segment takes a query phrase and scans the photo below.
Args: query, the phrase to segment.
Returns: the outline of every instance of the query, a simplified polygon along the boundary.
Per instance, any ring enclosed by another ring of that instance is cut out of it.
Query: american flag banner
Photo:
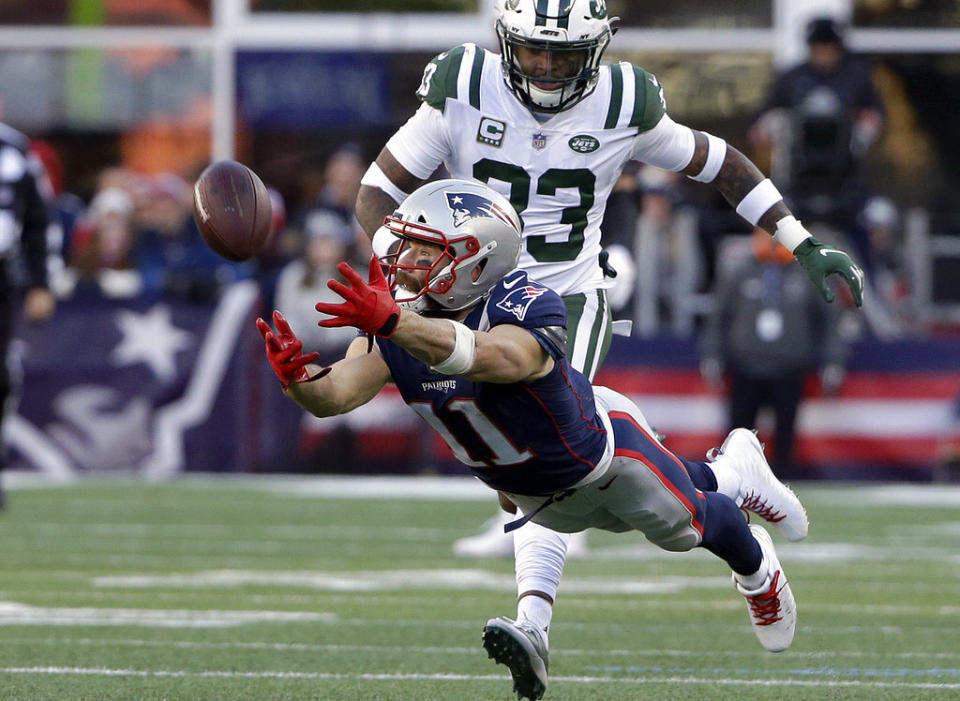
[[[825,396],[814,374],[808,377],[797,421],[796,458],[804,476],[826,478],[877,478],[928,479],[943,458],[945,447],[957,439],[955,404],[960,396],[960,338],[888,341],[865,340],[852,345],[847,377],[837,396]],[[659,431],[665,434],[668,447],[685,457],[701,459],[705,446],[719,445],[727,429],[726,398],[720,393],[710,391],[698,375],[696,343],[683,339],[630,340],[624,344],[616,344],[596,380],[632,397]],[[760,421],[760,438],[767,441],[771,434],[764,421]]]

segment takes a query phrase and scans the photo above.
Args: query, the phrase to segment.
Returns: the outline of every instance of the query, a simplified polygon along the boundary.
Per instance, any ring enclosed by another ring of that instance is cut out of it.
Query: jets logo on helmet
[[[505,311],[514,315],[519,321],[523,321],[530,306],[534,301],[546,292],[546,288],[529,285],[525,285],[514,290],[496,304],[497,307]]]
[[[553,113],[570,108],[588,96],[595,89],[601,58],[613,33],[612,23],[617,19],[609,17],[605,0],[498,0],[496,28],[501,49],[502,67],[507,84],[524,105],[535,111]]]

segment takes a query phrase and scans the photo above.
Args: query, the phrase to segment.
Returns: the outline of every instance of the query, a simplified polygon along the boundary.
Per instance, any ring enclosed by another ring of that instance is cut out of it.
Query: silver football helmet
[[[495,0],[496,29],[500,44],[502,65],[507,83],[520,100],[531,109],[548,113],[559,112],[573,106],[590,94],[596,85],[601,58],[615,30],[611,24],[618,19],[609,17],[605,0]]]
[[[505,274],[516,267],[520,255],[522,223],[517,213],[507,199],[484,184],[466,180],[446,179],[427,183],[411,194],[392,215],[385,218],[384,227],[400,240],[399,247],[381,260],[388,268],[387,280],[396,292],[396,301],[420,313],[463,310],[485,297]],[[412,250],[418,242],[440,247],[441,251],[433,260],[416,260]],[[418,271],[427,271],[422,289],[415,290],[404,287],[402,278],[408,279]]]

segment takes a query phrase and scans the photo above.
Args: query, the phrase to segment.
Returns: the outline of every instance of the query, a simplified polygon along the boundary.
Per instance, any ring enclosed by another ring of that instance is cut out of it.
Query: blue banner
[[[391,103],[390,56],[383,53],[295,51],[280,52],[245,51],[237,55],[237,99],[241,118],[250,126],[264,128],[304,128],[358,126],[383,126],[392,124]]]
[[[252,423],[257,420],[255,398],[263,393],[258,373],[249,370],[262,364],[260,344],[253,326],[253,313],[260,294],[254,282],[242,282],[229,287],[216,307],[152,298],[117,301],[87,298],[63,302],[52,320],[38,325],[21,325],[14,347],[13,372],[23,378],[15,412],[6,421],[5,434],[12,456],[11,467],[34,468],[56,477],[85,472],[138,471],[155,478],[170,477],[185,469],[209,471],[248,470],[257,459]]]

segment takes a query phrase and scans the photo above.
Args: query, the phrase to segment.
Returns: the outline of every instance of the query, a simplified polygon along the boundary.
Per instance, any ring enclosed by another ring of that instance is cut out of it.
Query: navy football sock
[[[700,545],[727,562],[734,572],[744,575],[749,575],[758,571],[762,563],[762,552],[759,544],[753,536],[743,516],[734,501],[721,494],[707,491],[704,495],[707,503],[702,518],[704,533],[703,539]]]
[[[700,462],[694,462],[678,458],[682,463],[695,487],[701,491],[716,492],[718,488],[717,478],[711,468],[706,463]]]

